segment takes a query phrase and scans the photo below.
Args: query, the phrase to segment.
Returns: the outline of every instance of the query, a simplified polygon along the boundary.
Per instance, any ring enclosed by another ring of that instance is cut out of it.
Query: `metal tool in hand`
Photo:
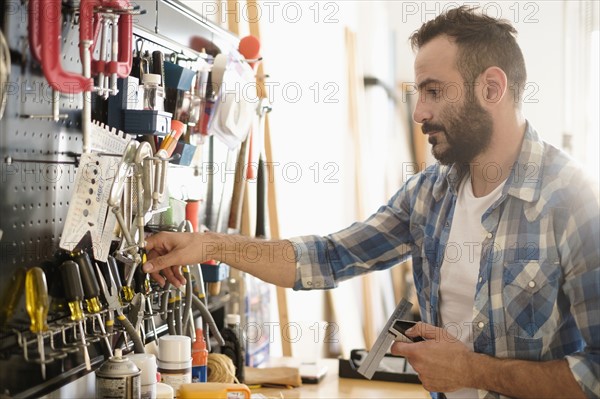
[[[114,312],[117,312],[117,318],[129,336],[130,336],[134,343],[134,349],[136,353],[144,353],[144,345],[138,333],[133,325],[124,315],[119,298],[117,286],[111,272],[110,268],[108,268],[109,279],[111,284],[110,290],[107,286],[106,281],[98,265],[96,265],[99,281],[103,295],[108,306],[107,320],[107,325],[114,323]]]
[[[372,378],[380,363],[393,342],[402,334],[394,328],[394,323],[398,320],[406,319],[406,315],[412,310],[412,303],[403,298],[402,298],[377,339],[367,356],[363,361],[357,371],[368,379]]]

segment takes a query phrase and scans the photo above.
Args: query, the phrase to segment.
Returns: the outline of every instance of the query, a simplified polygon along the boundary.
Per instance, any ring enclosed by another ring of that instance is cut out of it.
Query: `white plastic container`
[[[157,370],[157,363],[155,354],[142,353],[138,354],[130,354],[126,356],[129,359],[140,369],[141,373],[140,377],[141,389],[141,399],[151,399],[156,398]]]
[[[192,375],[191,340],[188,336],[170,335],[160,337],[159,342],[158,369],[161,375],[161,382],[169,385],[173,388],[176,398],[179,387],[183,384],[192,382]]]
[[[164,383],[158,382],[156,386],[157,388],[156,395],[156,399],[173,399],[174,397],[174,392],[172,387],[171,386]]]

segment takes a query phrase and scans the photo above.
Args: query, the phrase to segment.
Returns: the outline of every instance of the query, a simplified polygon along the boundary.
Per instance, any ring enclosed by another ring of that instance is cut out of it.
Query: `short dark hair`
[[[457,62],[456,66],[466,83],[473,83],[479,75],[492,66],[496,66],[502,69],[507,76],[508,82],[514,93],[515,102],[520,103],[526,80],[526,70],[523,55],[519,46],[516,41],[517,30],[506,20],[493,18],[476,12],[476,7],[461,6],[450,10],[425,23],[410,36],[411,46],[415,51],[436,37],[446,35],[456,43],[458,47]]]

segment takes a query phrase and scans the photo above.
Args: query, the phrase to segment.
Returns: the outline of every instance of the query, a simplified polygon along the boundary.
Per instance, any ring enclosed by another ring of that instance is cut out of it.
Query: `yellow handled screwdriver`
[[[44,332],[48,331],[47,318],[49,307],[49,298],[45,275],[42,269],[38,267],[33,267],[27,271],[25,281],[26,303],[26,309],[31,319],[30,331],[37,335],[38,352],[39,352],[42,377],[45,381],[46,377],[45,355],[44,346]]]
[[[0,326],[4,327],[12,318],[23,293],[26,272],[25,268],[20,267],[12,275],[6,289],[3,294],[0,300]]]

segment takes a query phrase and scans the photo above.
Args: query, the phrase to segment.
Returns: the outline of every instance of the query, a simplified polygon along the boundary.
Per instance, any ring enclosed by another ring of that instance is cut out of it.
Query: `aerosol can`
[[[115,349],[115,355],[107,360],[96,372],[96,398],[108,399],[109,398],[136,399],[141,399],[141,392],[140,371],[136,365],[130,360],[122,356],[122,349]]]

